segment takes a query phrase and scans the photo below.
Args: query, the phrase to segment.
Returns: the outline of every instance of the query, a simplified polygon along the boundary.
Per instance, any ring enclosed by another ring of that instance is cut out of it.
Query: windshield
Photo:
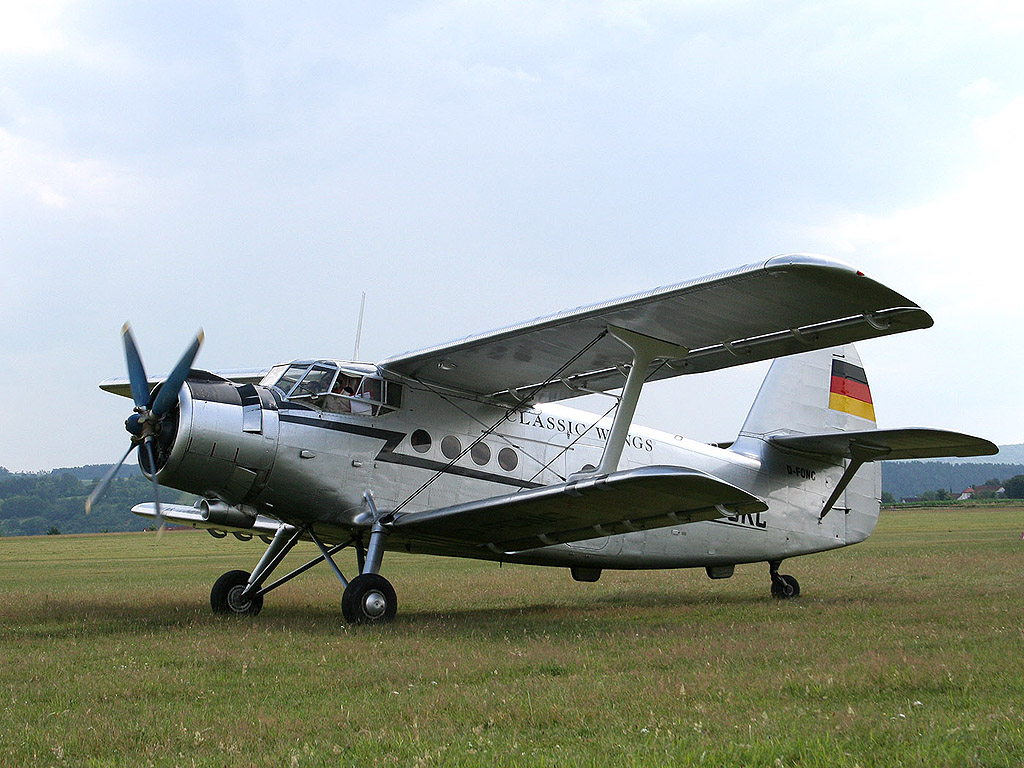
[[[318,396],[328,392],[337,372],[337,368],[321,364],[298,364],[288,367],[275,384],[289,399]]]

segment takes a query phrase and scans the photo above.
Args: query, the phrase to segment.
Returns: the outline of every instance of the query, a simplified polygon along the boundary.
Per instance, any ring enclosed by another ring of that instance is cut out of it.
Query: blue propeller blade
[[[201,328],[192,344],[179,361],[158,392],[150,409],[154,416],[161,417],[170,411],[177,402],[180,390],[191,369],[194,360],[204,340],[204,334]]]
[[[148,465],[151,471],[151,475],[153,486],[154,499],[156,508],[156,518],[159,525],[159,530],[162,535],[165,525],[162,515],[159,494],[159,485],[156,478],[156,467],[155,456],[152,447],[152,439],[147,439],[143,444],[148,456]]]
[[[115,464],[95,487],[87,499],[85,505],[85,513],[89,514],[95,501],[100,498],[113,478],[121,467],[135,446],[131,444],[121,460]]]
[[[125,351],[129,379],[133,401],[137,407],[147,407],[150,400],[150,391],[147,376],[130,325],[126,322],[122,329],[122,334]]]

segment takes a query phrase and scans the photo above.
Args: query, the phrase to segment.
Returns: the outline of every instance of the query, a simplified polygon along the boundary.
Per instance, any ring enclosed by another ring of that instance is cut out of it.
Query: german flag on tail
[[[875,422],[875,415],[872,400],[865,372],[863,368],[845,361],[833,358],[832,366],[829,405],[830,409],[836,410]]]

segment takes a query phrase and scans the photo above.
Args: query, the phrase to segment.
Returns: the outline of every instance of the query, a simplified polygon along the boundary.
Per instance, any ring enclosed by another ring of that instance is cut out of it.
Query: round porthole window
[[[487,464],[491,457],[491,451],[488,445],[482,442],[480,442],[473,445],[471,452],[472,460],[478,465],[482,466]]]
[[[417,429],[412,434],[410,438],[411,445],[416,452],[421,453],[426,453],[431,448],[432,440],[429,434],[425,430]]]
[[[498,463],[503,470],[510,472],[517,468],[519,461],[516,451],[508,447],[501,449],[498,454]]]
[[[457,437],[449,435],[443,438],[441,442],[441,452],[448,459],[453,460],[459,457],[462,452],[461,442]]]

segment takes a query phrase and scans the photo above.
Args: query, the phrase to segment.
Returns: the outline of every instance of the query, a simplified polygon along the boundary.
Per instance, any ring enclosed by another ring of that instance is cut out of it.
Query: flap
[[[698,470],[666,466],[651,466],[569,481],[565,483],[428,511],[399,515],[388,526],[394,533],[409,537],[442,539],[486,546],[497,552],[514,552],[544,546],[718,518],[734,514],[751,514],[768,509],[761,500],[741,489]]]
[[[784,449],[804,453],[853,459],[855,453],[861,461],[893,460],[990,455],[998,454],[998,447],[987,440],[960,433],[928,428],[906,428],[901,429],[840,432],[806,435],[774,436],[768,439],[771,444]]]
[[[385,360],[379,365],[385,372],[454,391],[510,402],[544,402],[579,396],[583,390],[611,390],[624,386],[623,367],[632,363],[632,355],[625,346],[606,333],[609,327],[621,328],[690,352],[650,366],[648,381],[707,371],[929,326],[933,319],[913,302],[841,262],[810,255],[791,255],[599,304],[587,306]],[[538,391],[554,377],[556,382]]]

